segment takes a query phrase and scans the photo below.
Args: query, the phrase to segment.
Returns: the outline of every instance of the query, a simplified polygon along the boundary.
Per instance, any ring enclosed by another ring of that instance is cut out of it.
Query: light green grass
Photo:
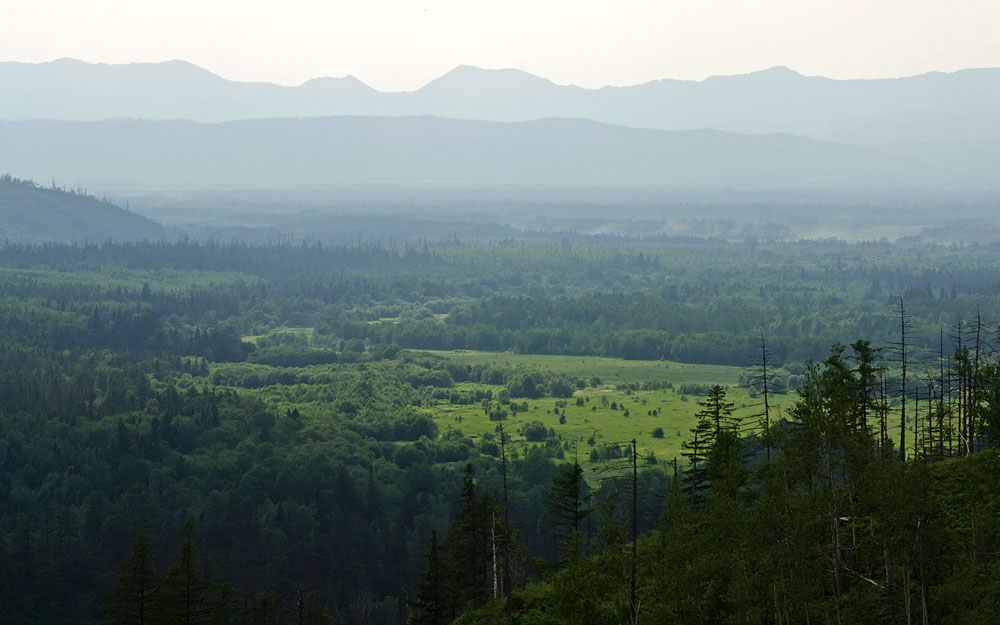
[[[522,457],[535,443],[527,442],[521,433],[523,425],[537,420],[553,430],[560,443],[568,445],[567,460],[577,456],[590,475],[608,463],[590,463],[589,458],[592,447],[615,443],[625,445],[635,437],[641,461],[652,452],[663,469],[676,456],[682,464],[681,444],[691,436],[690,430],[696,423],[699,397],[681,395],[677,389],[680,384],[721,384],[727,388],[727,400],[735,404],[734,414],[744,419],[744,427],[756,424],[762,408],[760,399],[750,397],[746,389],[735,386],[740,370],[736,367],[685,364],[651,361],[628,361],[608,358],[494,354],[482,352],[435,352],[466,365],[489,362],[544,367],[573,376],[587,378],[597,374],[605,384],[597,388],[589,387],[576,392],[573,398],[565,400],[566,424],[561,424],[554,410],[560,400],[553,398],[526,400],[530,410],[506,418],[505,427],[512,438],[512,449]],[[443,402],[426,409],[443,431],[454,428],[478,441],[484,432],[495,432],[498,424],[488,418],[481,405],[459,405]],[[613,383],[669,380],[676,388],[634,392],[614,390]],[[774,395],[772,399],[772,418],[780,418],[794,400],[794,395]],[[664,438],[653,438],[652,431],[658,427],[663,428]],[[471,389],[485,385],[459,384],[458,389]],[[576,397],[584,398],[584,406],[576,406]],[[602,397],[607,397],[608,407],[603,406]],[[525,400],[514,397],[513,402],[519,404]],[[491,386],[495,394],[503,387]],[[618,411],[610,408],[612,401],[618,406]],[[630,413],[624,416],[623,403]],[[657,416],[650,414],[655,408]]]
[[[241,340],[256,345],[262,338],[270,336],[284,334],[301,336],[305,337],[307,344],[311,344],[312,339],[314,332],[314,328],[310,327],[282,327],[271,330],[264,334],[248,335],[241,336]]]
[[[736,385],[742,368],[733,366],[688,364],[666,361],[627,360],[614,358],[587,356],[567,356],[520,354],[508,352],[488,352],[465,350],[450,351],[429,351],[454,361],[470,365],[490,363],[517,366],[539,366],[573,377],[588,379],[596,374],[605,384],[640,383],[651,381],[668,381],[677,386],[681,384],[705,384]]]

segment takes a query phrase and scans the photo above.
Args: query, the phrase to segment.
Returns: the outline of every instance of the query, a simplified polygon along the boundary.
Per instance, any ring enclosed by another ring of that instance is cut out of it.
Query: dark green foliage
[[[516,540],[504,523],[504,511],[491,494],[478,492],[474,481],[472,466],[467,464],[459,497],[458,512],[449,530],[439,564],[433,567],[429,561],[421,587],[428,593],[427,602],[421,603],[421,618],[437,618],[441,615],[448,615],[444,622],[449,622],[460,614],[503,596],[505,580],[511,580],[509,573],[516,565],[507,559],[507,554],[518,552],[515,548],[508,549],[508,542]],[[431,593],[443,593],[441,600],[431,599]]]
[[[581,532],[581,526],[594,510],[590,503],[591,498],[582,467],[577,463],[561,465],[558,472],[552,479],[552,486],[545,500],[545,507],[549,514],[548,523],[552,529],[552,533],[562,550],[561,562],[574,560],[586,552],[585,538]]]
[[[159,624],[193,625],[213,622],[216,611],[216,591],[212,583],[206,578],[195,543],[197,539],[194,519],[189,519],[183,527],[179,551],[173,563],[159,580],[156,590],[151,622]]]
[[[417,597],[412,606],[413,613],[409,621],[412,625],[445,625],[453,620],[455,615],[455,607],[452,593],[455,591],[446,584],[453,579],[446,570],[447,563],[443,559],[439,546],[436,532],[432,530],[426,556],[427,568],[418,589]]]
[[[713,385],[706,394],[705,398],[700,404],[703,408],[695,414],[702,420],[707,420],[711,426],[710,435],[714,437],[724,430],[728,430],[739,433],[739,422],[733,418],[733,411],[734,403],[726,401],[726,391],[721,385]]]
[[[683,490],[672,490],[664,505],[664,526],[639,541],[638,593],[643,621],[660,623],[681,622],[836,622],[866,624],[931,622],[988,623],[1000,617],[996,581],[1000,568],[1000,499],[994,486],[1000,475],[1000,456],[994,448],[969,457],[930,464],[922,460],[899,463],[892,452],[883,454],[859,418],[865,399],[864,369],[847,367],[837,346],[825,362],[807,369],[802,395],[794,411],[796,422],[779,425],[774,461],[749,471],[743,464],[743,443],[728,427],[720,430],[705,462],[709,486],[698,509],[687,505]],[[519,595],[521,622],[570,623],[616,623],[627,613],[626,581],[618,552],[610,548],[604,555],[571,563],[567,570]]]
[[[540,421],[533,421],[523,425],[522,432],[526,440],[534,442],[544,441],[548,434],[546,427]]]
[[[141,533],[133,544],[131,553],[120,574],[118,584],[108,600],[106,611],[106,622],[110,625],[144,625],[155,622],[154,618],[156,594],[159,584],[154,572],[152,546]]]
[[[708,487],[712,477],[708,466],[718,466],[718,460],[723,459],[728,466],[732,461],[734,454],[738,457],[739,447],[739,421],[733,418],[732,412],[734,403],[725,401],[727,392],[719,385],[715,385],[710,388],[704,401],[700,404],[702,408],[696,414],[698,421],[696,427],[691,430],[692,436],[686,443],[686,447],[682,453],[689,463],[689,467],[685,472],[691,505],[696,507],[702,505],[705,492]]]
[[[406,619],[406,598],[415,598],[432,530],[448,575],[461,575],[461,589],[449,593],[455,613],[493,605],[494,560],[520,586],[542,569],[527,553],[554,558],[566,545],[543,520],[558,458],[566,453],[550,429],[557,417],[522,432],[537,440],[508,463],[511,530],[502,521],[499,439],[493,433],[474,442],[444,425],[440,431],[426,410],[439,401],[481,406],[491,417],[526,411],[526,397],[567,396],[583,384],[543,369],[495,362],[477,367],[403,348],[482,348],[746,364],[758,327],[767,327],[776,363],[803,395],[791,422],[777,422],[770,433],[775,461],[763,467],[758,443],[735,435],[724,396],[705,384],[679,389],[706,399],[697,439],[688,443],[695,509],[687,502],[691,483],[666,487],[662,461],[640,475],[639,529],[651,531],[664,495],[670,499],[664,531],[642,542],[641,613],[649,622],[764,622],[777,610],[786,622],[862,622],[871,615],[902,622],[906,596],[917,606],[926,579],[934,619],[987,621],[994,606],[995,505],[991,465],[949,461],[926,472],[886,460],[890,442],[870,438],[885,408],[899,401],[870,344],[857,343],[809,369],[793,360],[825,357],[830,344],[862,334],[886,344],[885,294],[906,291],[914,322],[958,318],[976,305],[995,318],[995,249],[801,243],[730,246],[714,242],[384,246],[248,245],[180,242],[30,247],[0,244],[0,603],[4,621],[59,624],[133,621],[142,602],[135,580],[148,577],[174,607],[148,614],[219,622],[390,622]],[[626,486],[613,478],[593,487],[604,520],[585,519],[582,542],[607,549],[597,564],[581,559],[569,565],[580,581],[557,574],[551,608],[594,621],[620,622]],[[959,352],[974,441],[968,452],[995,445],[1000,435],[1000,374],[993,356]],[[928,461],[948,457],[958,427],[948,430],[958,393],[935,400],[933,411],[922,404],[918,415],[940,415],[945,438],[936,432],[916,454]],[[590,461],[613,473],[629,457],[621,447],[588,441]],[[581,406],[597,408],[598,394],[559,405],[559,418],[582,419]],[[129,560],[131,536],[147,535],[151,559]],[[912,338],[915,357],[936,356],[937,336]],[[185,552],[176,528],[193,516],[198,530]],[[192,581],[189,612],[177,611],[185,580]],[[477,480],[470,494],[461,471],[471,464]],[[892,593],[884,587],[885,553],[888,554]]]

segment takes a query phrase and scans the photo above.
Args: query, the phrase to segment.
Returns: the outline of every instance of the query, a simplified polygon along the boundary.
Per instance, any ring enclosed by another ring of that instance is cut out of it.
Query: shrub
[[[544,425],[538,421],[534,421],[524,425],[522,432],[527,441],[536,442],[544,441],[548,433]]]

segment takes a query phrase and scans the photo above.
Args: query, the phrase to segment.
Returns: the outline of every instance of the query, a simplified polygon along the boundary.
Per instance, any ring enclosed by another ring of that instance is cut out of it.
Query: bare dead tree
[[[777,389],[779,382],[773,375],[772,370],[768,368],[771,361],[771,353],[762,329],[760,335],[760,350],[753,362],[753,366],[758,370],[752,381],[753,385],[760,387],[762,400],[760,405],[761,411],[753,416],[759,420],[759,426],[768,464],[772,461],[772,443],[770,434],[771,422],[771,413],[770,394]]]
[[[631,443],[632,447],[632,482],[631,486],[632,504],[631,535],[632,541],[630,587],[630,619],[631,625],[638,625],[638,606],[636,598],[637,563],[638,514],[637,481],[637,450],[636,439],[632,439]]]
[[[511,577],[511,533],[509,521],[509,501],[507,475],[507,463],[505,447],[506,441],[502,415],[499,422],[499,428],[502,464],[501,465],[503,492],[503,506],[505,537],[504,543],[505,557],[502,585],[505,596],[505,605],[507,624],[513,623]]]
[[[891,344],[895,362],[899,363],[900,371],[900,398],[901,404],[899,434],[899,461],[906,461],[906,421],[907,391],[906,384],[908,363],[906,349],[911,333],[911,318],[906,313],[903,299],[901,295],[898,300],[899,334],[899,342]]]
[[[945,436],[945,396],[946,390],[945,367],[943,332],[943,328],[939,329],[939,375],[938,386],[939,390],[938,405],[938,442],[939,446],[938,455],[939,459],[943,459],[945,454],[945,448],[944,444]],[[949,403],[950,401],[950,390],[949,392]]]

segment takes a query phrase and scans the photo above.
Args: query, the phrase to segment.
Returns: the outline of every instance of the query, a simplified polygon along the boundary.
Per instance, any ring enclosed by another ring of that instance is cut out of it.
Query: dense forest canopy
[[[732,243],[683,238],[642,241],[502,241],[410,244],[254,244],[193,241],[0,246],[0,601],[14,623],[132,622],[136,609],[148,610],[149,622],[176,622],[180,614],[218,622],[403,623],[487,618],[495,609],[527,622],[571,622],[565,601],[594,596],[596,623],[626,619],[618,591],[634,529],[637,534],[643,618],[720,619],[751,596],[749,621],[762,622],[773,607],[788,621],[856,616],[876,603],[895,620],[927,591],[932,611],[983,610],[986,593],[948,604],[969,557],[986,580],[995,563],[993,503],[969,511],[947,499],[968,491],[934,490],[969,471],[969,489],[990,482],[988,457],[940,463],[927,472],[917,462],[977,452],[996,441],[994,340],[1000,289],[993,270],[1000,248],[826,241]],[[704,567],[715,567],[731,526],[739,537],[759,535],[758,524],[802,530],[792,538],[816,553],[789,570],[780,564],[789,553],[749,539],[737,562],[763,572],[733,569],[729,589],[690,595],[709,573],[691,570],[691,579],[660,579],[646,569],[686,561],[704,541]],[[965,533],[911,550],[911,508],[877,508],[874,485],[889,479],[941,493],[927,515],[975,514],[971,551],[949,550]],[[578,359],[571,370],[498,358],[484,362],[420,350],[481,350]],[[741,386],[682,378],[682,365],[667,361],[749,367]],[[582,356],[651,361],[640,379],[602,381]],[[857,539],[849,553],[814,534],[834,507]],[[755,413],[763,391],[776,409],[765,430],[756,416],[731,430],[729,414]],[[656,423],[640,446],[618,436],[613,423]],[[852,573],[872,579],[886,557],[894,594],[886,599],[884,582],[846,582]],[[843,579],[822,577],[826,559],[854,558]],[[829,355],[831,344],[854,344],[859,337],[872,341],[870,358],[850,350]],[[910,387],[895,354],[903,319]],[[457,595],[439,567],[475,581]],[[653,441],[681,452],[657,459],[646,447]],[[667,584],[679,603],[660,604],[656,584]],[[768,370],[755,369],[764,341]],[[950,408],[948,420],[926,416]]]

